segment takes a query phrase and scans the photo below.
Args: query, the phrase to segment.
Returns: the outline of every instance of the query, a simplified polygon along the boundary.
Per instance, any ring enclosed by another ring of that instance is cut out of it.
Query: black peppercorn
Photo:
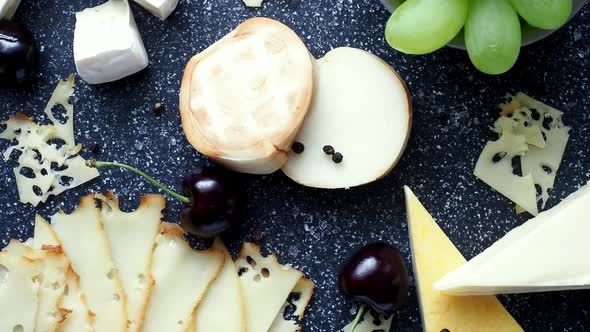
[[[95,155],[99,155],[101,152],[101,147],[100,145],[95,143],[96,144],[92,144],[90,148],[91,152]]]
[[[341,153],[337,152],[333,154],[332,159],[334,163],[341,163],[343,159],[343,155]]]
[[[334,148],[330,145],[325,145],[323,148],[324,153],[328,155],[333,155],[335,152]]]
[[[165,111],[165,107],[163,103],[159,102],[158,102],[154,104],[153,108],[153,112],[157,115],[159,115]]]
[[[305,148],[303,144],[299,142],[294,142],[292,146],[293,153],[300,154],[305,151],[304,150]]]

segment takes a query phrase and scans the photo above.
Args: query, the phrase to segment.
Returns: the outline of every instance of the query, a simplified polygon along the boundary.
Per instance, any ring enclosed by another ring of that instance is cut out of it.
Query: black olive
[[[0,21],[0,85],[5,86],[11,86],[20,85],[31,80],[36,71],[37,63],[37,52],[33,36],[22,24],[12,21]]]

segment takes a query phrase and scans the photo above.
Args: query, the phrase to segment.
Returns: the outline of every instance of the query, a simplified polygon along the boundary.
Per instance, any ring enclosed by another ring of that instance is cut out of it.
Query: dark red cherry
[[[33,37],[29,31],[20,23],[12,21],[0,21],[0,85],[5,86],[13,86],[22,84],[30,80],[34,75],[36,71],[37,61],[37,53]]]
[[[239,218],[238,213],[240,204],[237,190],[220,169],[210,167],[206,167],[195,170],[184,178],[183,183],[183,194],[190,198],[191,202],[184,205],[181,212],[181,225],[188,231],[198,236],[207,238],[215,236],[231,227],[233,223],[237,223]]]
[[[406,301],[408,294],[408,276],[405,264],[399,250],[385,243],[380,242],[366,245],[359,250],[345,263],[339,276],[339,287],[343,293],[352,298],[367,304],[374,308],[376,311],[387,314],[391,314]]]

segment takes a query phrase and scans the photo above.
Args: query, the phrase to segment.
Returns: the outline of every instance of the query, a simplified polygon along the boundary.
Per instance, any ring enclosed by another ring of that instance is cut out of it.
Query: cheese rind
[[[150,12],[162,20],[164,20],[174,11],[177,6],[179,0],[135,0],[136,4],[137,3]]]
[[[433,288],[434,282],[446,273],[464,264],[465,259],[440,228],[409,188],[405,186],[406,203],[414,274],[417,282],[421,313],[424,332],[438,332],[444,329],[452,331],[489,331],[522,332],[523,330],[497,299],[493,296],[456,297],[443,294]]]
[[[138,72],[148,66],[148,56],[127,0],[111,0],[96,7],[88,8],[76,14],[76,23],[74,33],[74,58],[78,73],[83,80],[91,84],[97,84],[114,81]]]
[[[491,246],[464,265],[453,270],[436,282],[435,289],[448,293],[458,295],[522,293],[573,289],[590,289],[590,270],[586,260],[579,258],[580,253],[590,252],[590,241],[586,238],[590,230],[588,222],[590,215],[590,186],[586,185],[549,210],[542,213],[511,231]],[[552,243],[558,243],[558,245],[548,245]]]

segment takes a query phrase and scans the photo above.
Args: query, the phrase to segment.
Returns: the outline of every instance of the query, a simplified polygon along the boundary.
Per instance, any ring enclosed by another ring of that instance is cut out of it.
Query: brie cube
[[[8,20],[12,18],[16,11],[19,5],[21,0],[0,0],[0,20]]]
[[[161,19],[164,20],[174,11],[178,4],[178,0],[135,0],[136,4],[137,3],[150,12]]]
[[[110,0],[104,4],[76,13],[76,22],[74,34],[74,58],[78,73],[85,82],[92,84],[98,84],[117,80],[135,73],[147,67],[148,63],[148,57],[143,43],[127,0]]]

